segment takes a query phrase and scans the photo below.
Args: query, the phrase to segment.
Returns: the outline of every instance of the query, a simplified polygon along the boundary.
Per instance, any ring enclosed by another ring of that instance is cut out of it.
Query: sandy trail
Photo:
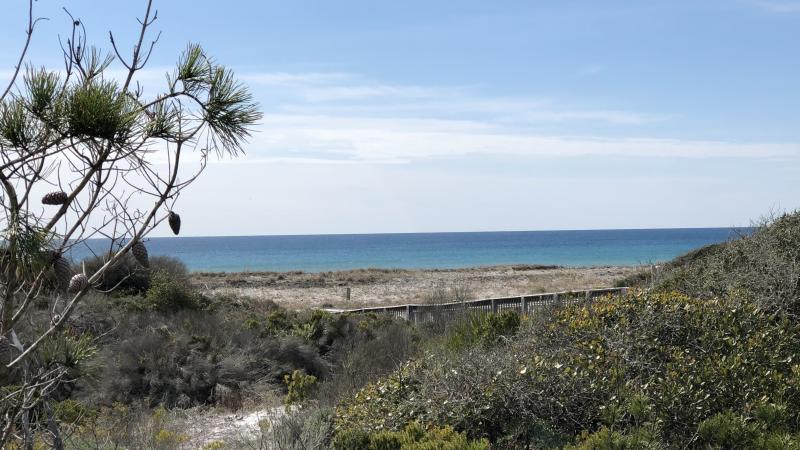
[[[212,410],[199,414],[191,416],[191,420],[187,420],[184,433],[192,438],[180,447],[187,449],[195,449],[202,448],[215,441],[223,442],[228,445],[239,443],[258,441],[262,438],[261,433],[260,423],[265,420],[273,422],[285,415],[284,407],[274,407],[248,412],[219,412]]]

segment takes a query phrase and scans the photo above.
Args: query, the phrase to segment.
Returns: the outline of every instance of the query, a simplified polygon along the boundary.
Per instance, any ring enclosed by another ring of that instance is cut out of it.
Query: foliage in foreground
[[[598,299],[594,304],[570,306],[524,325],[513,340],[493,347],[472,347],[459,351],[433,351],[379,382],[369,385],[337,410],[336,432],[400,430],[412,421],[451,426],[473,438],[488,438],[497,448],[560,447],[583,435],[583,448],[643,448],[645,441],[658,448],[692,444],[698,447],[706,435],[709,445],[725,436],[718,429],[725,424],[710,419],[730,413],[750,424],[765,410],[780,411],[782,425],[774,436],[770,428],[752,439],[783,439],[789,442],[800,430],[800,325],[791,317],[761,308],[744,298],[695,299],[678,293],[648,293],[639,291],[621,298]],[[594,447],[589,444],[606,440],[598,435],[629,445]]]

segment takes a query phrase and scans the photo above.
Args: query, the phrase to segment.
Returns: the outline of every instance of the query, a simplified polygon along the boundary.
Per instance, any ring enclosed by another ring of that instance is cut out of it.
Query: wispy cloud
[[[267,107],[266,114],[250,147],[250,158],[278,162],[348,164],[361,163],[390,164],[470,156],[530,158],[595,155],[700,158],[729,157],[762,158],[795,158],[800,156],[800,146],[793,143],[767,142],[740,143],[715,140],[696,140],[662,137],[647,137],[647,130],[673,119],[675,115],[611,109],[580,108],[551,99],[519,98],[485,95],[478,88],[465,86],[437,87],[380,83],[359,75],[342,73],[266,74],[243,74],[246,80],[264,80],[252,86]]]
[[[796,0],[751,0],[749,3],[775,13],[800,13],[800,1]]]
[[[342,73],[325,74],[319,73],[300,74],[244,73],[242,79],[252,83],[253,88],[274,109],[295,114],[330,115],[341,117],[359,116],[402,117],[435,117],[442,118],[482,116],[482,120],[507,123],[516,122],[524,124],[562,122],[597,122],[620,125],[639,125],[664,121],[670,119],[668,115],[609,109],[592,109],[571,107],[546,98],[507,97],[482,95],[476,86],[427,86],[381,83],[358,75]]]
[[[512,157],[520,160],[543,157],[608,156],[705,158],[721,157],[768,158],[800,156],[800,146],[794,144],[772,143],[741,143],[717,141],[622,137],[601,137],[570,135],[549,135],[478,122],[429,119],[395,119],[268,114],[265,119],[260,131],[252,146],[254,156],[261,157],[290,150],[301,159],[306,151],[324,155],[329,151],[331,163],[340,163],[343,157],[347,160],[377,163],[382,161],[401,162],[463,157],[470,155],[482,155],[488,157]]]

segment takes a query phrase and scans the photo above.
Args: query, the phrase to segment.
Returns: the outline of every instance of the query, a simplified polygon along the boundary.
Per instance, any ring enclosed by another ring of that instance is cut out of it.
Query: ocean
[[[663,262],[696,248],[734,238],[750,231],[745,228],[694,228],[690,229],[663,229],[485,232],[322,235],[211,237],[179,237],[149,238],[146,244],[151,255],[165,255],[179,258],[193,271],[233,272],[240,271],[294,271],[317,272],[361,268],[454,268],[506,264],[538,264],[572,266],[633,265]],[[75,248],[71,257],[78,260],[90,254],[88,248]],[[100,249],[105,243],[91,240],[89,247]]]

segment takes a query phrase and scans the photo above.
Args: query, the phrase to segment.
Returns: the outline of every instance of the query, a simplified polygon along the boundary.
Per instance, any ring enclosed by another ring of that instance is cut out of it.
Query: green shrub
[[[430,427],[426,429],[416,422],[412,422],[401,431],[394,432],[388,431],[369,433],[357,430],[342,431],[335,436],[332,445],[337,450],[489,450],[489,444],[485,439],[477,440],[470,440],[462,433],[458,433],[450,427]]]
[[[623,433],[604,427],[593,433],[586,433],[581,436],[578,444],[566,446],[564,450],[659,450],[667,448],[661,441],[658,435],[647,429],[637,429],[627,433]]]
[[[146,297],[148,306],[153,309],[161,311],[169,312],[187,309],[197,309],[201,307],[202,303],[199,297],[192,289],[188,282],[165,271],[157,271],[152,274],[149,287]]]
[[[293,328],[296,317],[295,313],[282,309],[276,309],[268,314],[266,318],[265,328],[266,332],[272,335],[289,332]]]
[[[295,370],[289,375],[285,375],[283,380],[287,388],[286,404],[290,405],[301,402],[308,398],[314,388],[316,387],[317,377],[305,373],[301,370]]]
[[[498,314],[472,313],[468,314],[463,319],[457,320],[450,328],[447,334],[447,346],[454,350],[462,349],[477,345],[493,345],[502,339],[511,337],[516,333],[521,323],[520,316],[516,311],[504,311]]]

